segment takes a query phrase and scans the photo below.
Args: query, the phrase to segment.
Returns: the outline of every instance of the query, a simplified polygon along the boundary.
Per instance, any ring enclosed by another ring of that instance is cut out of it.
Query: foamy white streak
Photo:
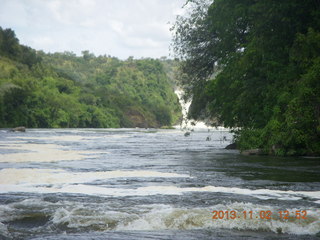
[[[106,185],[92,185],[80,184],[104,179],[124,177],[128,178],[135,177],[186,177],[186,175],[170,173],[164,173],[149,171],[122,171],[100,172],[78,173],[70,173],[59,170],[38,170],[32,173],[32,170],[24,169],[20,171],[11,169],[5,169],[0,171],[0,180],[1,186],[0,193],[13,192],[57,193],[71,193],[104,196],[116,196],[120,197],[129,196],[144,196],[161,194],[162,195],[180,195],[185,193],[196,192],[227,193],[245,195],[261,199],[296,200],[306,197],[316,200],[320,199],[320,191],[287,191],[264,189],[255,190],[239,188],[209,186],[200,188],[193,187],[187,188],[182,188],[174,186],[155,186],[141,187],[136,189],[118,188],[110,188]],[[53,186],[42,186],[47,184],[53,184]],[[17,175],[14,172],[21,173]]]
[[[23,136],[17,136],[19,137],[13,136],[7,138],[10,139],[16,139],[33,140],[44,140],[61,141],[79,141],[90,138],[99,138],[97,137],[89,137],[91,136],[86,137],[77,135],[67,135],[65,136],[61,135],[59,136],[41,136],[37,137]]]
[[[0,184],[5,185],[16,185],[25,184],[29,185],[40,184],[67,184],[86,183],[95,181],[99,180],[115,178],[147,178],[154,177],[165,178],[188,177],[188,175],[182,174],[153,171],[140,170],[138,171],[123,171],[119,170],[113,171],[86,172],[71,172],[59,169],[21,169],[9,168],[0,170]]]
[[[1,143],[0,150],[5,149],[18,150],[27,151],[29,152],[4,154],[0,154],[0,162],[53,162],[65,160],[80,160],[85,158],[84,154],[89,152],[85,151],[65,150],[60,146],[55,144],[36,144],[28,143],[24,144],[16,142],[13,144],[6,143],[6,144]]]

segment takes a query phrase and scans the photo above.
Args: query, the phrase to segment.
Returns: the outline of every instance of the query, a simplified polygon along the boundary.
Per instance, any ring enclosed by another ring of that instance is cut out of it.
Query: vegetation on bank
[[[126,127],[154,127],[169,126],[178,122],[181,115],[181,109],[178,99],[173,90],[173,84],[167,76],[172,71],[168,67],[171,60],[163,58],[158,60],[152,59],[141,59],[137,60],[132,58],[123,61],[111,56],[95,56],[86,50],[81,57],[69,52],[49,54],[21,45],[12,30],[0,28],[0,128],[20,126],[45,128],[56,127],[91,127],[95,128]]]
[[[174,49],[181,61],[181,83],[188,97],[193,99],[189,114],[189,118],[200,119],[209,119],[217,124],[237,129],[235,139],[240,150],[257,148],[262,149],[265,153],[279,155],[320,155],[320,5],[319,1],[307,0],[302,2],[298,0],[241,1],[237,0],[218,0],[212,1],[190,0],[187,5],[190,14],[178,18],[173,29],[174,35]]]

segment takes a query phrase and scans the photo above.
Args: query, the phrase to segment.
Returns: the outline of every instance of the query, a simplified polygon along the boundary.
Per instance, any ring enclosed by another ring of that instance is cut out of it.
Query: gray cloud
[[[177,14],[182,14],[181,8],[185,0],[67,0],[0,0],[1,4],[0,13],[0,23],[3,28],[12,28],[16,33],[21,43],[46,52],[67,51],[72,51],[80,55],[82,50],[88,50],[98,55],[108,54],[122,58],[133,56],[137,58],[144,57],[156,57],[167,56],[169,53],[168,49],[171,38],[169,22],[173,23]]]

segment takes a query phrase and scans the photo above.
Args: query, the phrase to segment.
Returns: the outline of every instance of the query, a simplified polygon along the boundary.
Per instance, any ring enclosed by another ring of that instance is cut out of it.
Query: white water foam
[[[12,137],[8,137],[6,138],[11,139],[34,140],[39,140],[58,141],[71,141],[71,142],[87,140],[92,140],[108,138],[121,138],[130,136],[126,134],[123,134],[119,135],[113,134],[109,134],[109,135],[89,136],[72,135],[68,135],[48,136],[40,136],[36,137],[24,136],[20,136],[16,137],[16,136]]]
[[[90,138],[99,138],[97,137],[87,137],[76,135],[69,135],[63,136],[65,135],[62,135],[58,136],[45,136],[37,137],[21,136],[15,137],[17,136],[7,137],[9,139],[16,139],[31,140],[43,140],[60,141],[79,141]]]
[[[7,149],[21,151],[28,151],[26,152],[21,152],[5,154],[0,154],[0,162],[14,162],[18,163],[25,162],[53,162],[67,160],[81,160],[86,157],[82,154],[90,153],[87,151],[83,151],[67,150],[61,146],[54,144],[44,144],[22,143],[19,141],[8,143],[1,143],[0,149]]]
[[[5,206],[0,206],[0,218],[2,222],[18,220],[35,213],[50,214],[49,226],[53,226],[57,227],[61,225],[70,229],[89,228],[104,231],[128,231],[181,230],[204,229],[229,229],[259,231],[266,231],[278,233],[286,233],[300,235],[308,234],[313,235],[319,233],[320,229],[320,210],[315,208],[308,208],[298,209],[294,208],[284,209],[274,206],[254,204],[241,202],[220,204],[206,207],[176,207],[164,204],[140,205],[132,207],[127,207],[125,211],[116,209],[112,210],[108,207],[108,203],[88,204],[77,203],[70,201],[61,201],[53,203],[37,199],[30,199],[15,203],[11,203]],[[236,211],[238,216],[234,219],[212,219],[214,209],[215,211]],[[307,211],[307,219],[297,219],[294,214],[296,210],[303,210]],[[272,219],[265,219],[258,217],[260,211],[272,211]],[[290,213],[289,219],[280,219],[278,212],[286,210]],[[244,218],[243,211],[253,211],[253,218],[248,217]],[[6,226],[0,224],[0,228],[6,231]]]
[[[142,170],[130,171],[123,171],[119,170],[111,171],[83,172],[71,172],[60,169],[44,169],[26,168],[22,169],[10,168],[0,170],[0,185],[25,185],[31,186],[35,184],[68,184],[87,183],[99,180],[115,178],[148,178],[152,177],[165,178],[175,178],[187,177],[190,176],[185,174],[169,173],[163,172]]]
[[[245,195],[265,200],[269,199],[286,200],[299,200],[306,197],[317,203],[320,201],[320,191],[288,191],[265,189],[248,189],[232,187],[209,186],[203,187],[178,187],[174,185],[170,186],[161,186],[157,185],[135,188],[111,188],[107,185],[93,185],[84,184],[114,178],[149,178],[153,177],[162,178],[189,178],[189,175],[185,174],[151,171],[124,171],[118,170],[114,171],[92,172],[71,172],[59,169],[17,169],[11,168],[0,170],[0,193],[13,192],[53,193],[72,193],[92,195],[103,196],[131,196],[166,195],[181,195],[186,193],[199,192],[222,193]]]
[[[248,230],[258,230],[271,231],[277,233],[286,233],[302,235],[305,234],[317,234],[320,230],[320,213],[319,209],[307,209],[308,215],[307,219],[296,219],[293,214],[288,220],[279,218],[278,211],[283,211],[282,209],[278,209],[271,206],[263,205],[259,205],[248,203],[231,203],[227,205],[221,204],[207,208],[176,208],[166,205],[155,206],[152,210],[138,219],[126,225],[119,225],[117,229],[120,230],[151,230],[174,229],[218,229],[223,228],[227,229]],[[212,210],[223,211],[236,211],[238,217],[234,219],[229,219],[225,218],[221,219],[212,219]],[[269,220],[258,217],[260,211],[271,211],[273,217]],[[252,219],[243,217],[243,211],[247,212],[252,211],[254,212]],[[298,209],[285,209],[290,212],[294,212]]]

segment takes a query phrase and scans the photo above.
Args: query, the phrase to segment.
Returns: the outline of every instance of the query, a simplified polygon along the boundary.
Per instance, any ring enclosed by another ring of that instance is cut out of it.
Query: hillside
[[[110,56],[95,56],[88,51],[84,51],[81,57],[69,52],[49,54],[21,45],[12,30],[0,28],[0,127],[11,127],[19,125],[30,127],[101,127],[105,128],[114,127],[158,127],[171,125],[177,122],[181,115],[181,109],[177,97],[174,93],[173,88],[164,68],[161,60],[149,59],[137,59],[130,58],[124,61]]]

